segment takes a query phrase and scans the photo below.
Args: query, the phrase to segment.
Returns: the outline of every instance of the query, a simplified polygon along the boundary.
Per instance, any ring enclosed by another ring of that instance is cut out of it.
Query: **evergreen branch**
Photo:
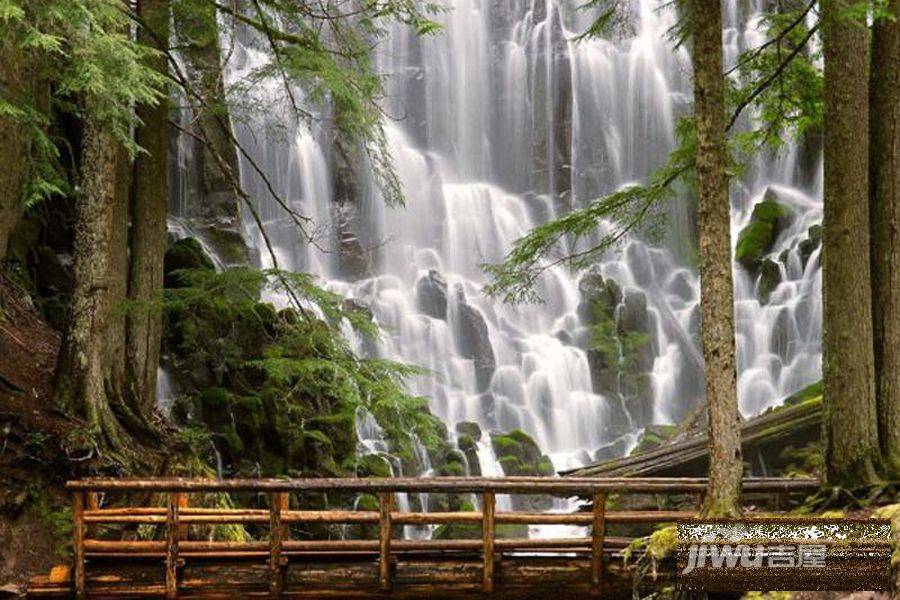
[[[812,0],[805,8],[804,10],[800,11],[794,20],[786,26],[780,30],[778,34],[768,39],[762,44],[745,54],[732,68],[725,72],[726,76],[745,67],[761,55],[772,45],[779,44],[797,27],[803,23],[805,18],[817,4],[818,0]]]
[[[753,103],[756,99],[761,94],[780,77],[786,68],[798,55],[802,51],[806,44],[818,30],[819,25],[818,22],[815,26],[811,27],[799,44],[779,63],[776,69],[755,86],[752,92],[740,101],[734,111],[726,127],[726,131],[729,131],[737,121],[742,111]]]

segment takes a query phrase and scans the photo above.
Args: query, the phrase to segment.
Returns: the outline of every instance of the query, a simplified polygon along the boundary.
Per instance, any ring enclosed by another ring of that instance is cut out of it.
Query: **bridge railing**
[[[606,535],[607,524],[661,523],[696,517],[696,510],[607,510],[608,494],[657,494],[694,496],[698,508],[708,484],[706,478],[566,478],[510,477],[498,478],[444,477],[432,478],[352,479],[348,478],[224,480],[177,479],[88,479],[68,482],[67,487],[73,494],[74,591],[79,599],[86,596],[86,566],[90,558],[132,556],[157,557],[165,561],[165,593],[168,598],[178,597],[178,567],[187,559],[209,559],[233,557],[260,557],[268,560],[269,592],[276,597],[283,592],[285,567],[292,555],[366,553],[377,554],[380,586],[385,590],[391,589],[391,555],[408,552],[480,552],[483,558],[482,588],[486,593],[494,590],[495,561],[501,552],[590,552],[592,586],[601,586],[604,552],[625,547],[631,540]],[[496,494],[564,496],[592,498],[591,511],[563,513],[497,510]],[[474,494],[480,498],[481,510],[448,512],[402,512],[395,509],[395,495],[399,493]],[[378,496],[378,510],[291,510],[290,495],[326,492],[366,493]],[[319,524],[377,524],[378,539],[302,540],[291,538],[289,526],[296,523]],[[395,525],[481,524],[481,539],[394,539]],[[497,539],[497,524],[590,526],[591,536],[553,539]],[[245,541],[197,540],[190,537],[189,525],[257,525],[268,529],[268,539]],[[743,493],[775,497],[810,492],[820,484],[812,479],[760,478],[744,480]],[[191,507],[190,494],[243,492],[267,495],[267,509]],[[119,540],[97,539],[98,525],[162,525],[166,539],[154,540]],[[101,507],[101,493],[155,493],[165,497],[165,506],[153,507],[133,506]]]

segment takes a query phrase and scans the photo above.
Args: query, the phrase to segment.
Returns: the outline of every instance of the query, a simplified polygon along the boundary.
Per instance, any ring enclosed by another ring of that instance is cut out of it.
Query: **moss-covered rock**
[[[463,421],[456,424],[455,429],[460,436],[464,435],[468,436],[476,442],[481,440],[482,434],[481,428],[477,423],[469,421]]]
[[[392,476],[392,469],[390,464],[387,459],[380,455],[376,454],[368,454],[360,457],[357,469],[357,476],[364,477],[387,478]]]
[[[523,431],[516,429],[507,433],[491,432],[491,443],[504,475],[509,476],[553,476],[555,472],[554,466],[548,456],[544,455],[535,441]],[[542,496],[513,496],[513,503],[516,508],[527,510],[547,510],[553,505],[550,498]]]
[[[735,259],[746,268],[754,271],[758,268],[763,257],[771,251],[778,236],[790,222],[793,214],[790,208],[779,202],[771,191],[767,191],[763,200],[754,207],[749,223],[743,228],[739,234],[735,252]]]
[[[201,245],[195,238],[184,238],[177,241],[166,251],[164,259],[164,284],[166,288],[184,287],[188,282],[177,272],[187,270],[214,270],[214,264]]]

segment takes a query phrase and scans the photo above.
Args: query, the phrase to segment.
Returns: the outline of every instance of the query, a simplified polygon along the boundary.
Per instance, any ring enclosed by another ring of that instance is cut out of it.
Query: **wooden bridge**
[[[565,589],[565,597],[631,597],[633,584],[630,568],[620,560],[632,537],[609,535],[610,528],[665,523],[697,516],[694,510],[659,509],[677,498],[681,506],[699,506],[707,486],[705,478],[506,478],[290,479],[236,480],[80,480],[67,483],[73,494],[73,561],[30,583],[28,597],[120,598],[124,597],[209,598],[249,597],[380,598],[523,598],[546,597]],[[807,494],[818,486],[817,480],[747,479],[743,486],[745,501],[776,508],[792,496]],[[476,499],[480,509],[455,512],[400,512],[394,503],[398,494],[463,494]],[[581,512],[497,511],[498,494],[584,498],[592,502]],[[543,539],[498,536],[498,525],[580,525],[589,535]],[[468,525],[469,539],[402,539],[399,526]],[[296,509],[291,507],[327,505],[328,499],[350,506],[359,493],[378,497],[377,510]],[[346,529],[339,539],[313,539],[333,532],[337,523],[367,528],[372,539],[347,539]],[[243,525],[241,539],[217,539],[210,529],[220,525]],[[232,508],[225,495],[250,505],[262,508]],[[640,505],[627,497],[652,501],[650,508],[615,509]],[[220,507],[209,507],[212,497]]]

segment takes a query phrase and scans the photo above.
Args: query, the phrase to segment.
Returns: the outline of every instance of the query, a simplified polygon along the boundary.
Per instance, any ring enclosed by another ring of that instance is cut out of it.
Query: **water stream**
[[[589,271],[620,289],[614,319],[646,334],[639,362],[644,388],[625,390],[621,379],[598,383],[583,309],[584,275],[554,266],[540,282],[541,304],[509,305],[484,296],[482,263],[500,261],[518,238],[537,224],[647,175],[663,164],[675,141],[676,120],[691,109],[690,59],[685,47],[675,49],[665,34],[677,19],[667,0],[631,0],[628,26],[620,37],[575,43],[572,38],[591,22],[592,12],[575,10],[578,0],[451,0],[442,35],[418,38],[398,25],[377,51],[377,68],[388,75],[386,111],[400,119],[385,121],[390,147],[408,199],[406,208],[386,208],[357,146],[348,145],[356,189],[347,194],[347,164],[337,155],[327,107],[314,107],[320,118],[311,124],[295,123],[283,101],[281,80],[257,86],[254,94],[273,103],[267,114],[236,125],[236,132],[284,199],[319,225],[317,245],[308,244],[246,163],[242,164],[241,179],[256,201],[283,268],[315,272],[333,289],[366,305],[387,333],[382,343],[362,345],[360,351],[429,368],[435,375],[412,379],[409,391],[431,398],[431,409],[452,431],[460,421],[475,421],[483,431],[521,429],[531,434],[558,470],[578,466],[597,457],[627,453],[647,425],[677,422],[703,399],[702,364],[698,343],[698,278],[694,263],[693,201],[684,193],[665,208],[666,230],[662,239],[633,236]],[[776,157],[760,158],[732,188],[733,241],[766,191],[793,209],[795,219],[776,241],[782,280],[766,303],[760,302],[756,278],[734,265],[740,408],[746,416],[758,413],[820,377],[821,279],[816,255],[804,261],[796,242],[821,216],[821,163],[817,153],[793,147]],[[763,39],[756,29],[763,1],[726,0],[725,64]],[[270,58],[251,42],[229,39],[227,78],[231,83]],[[362,415],[358,433],[368,451],[385,453],[374,419]],[[488,442],[477,447],[483,474],[502,474]],[[339,257],[336,249],[360,251],[355,263]],[[264,245],[248,219],[248,235],[255,246]]]

